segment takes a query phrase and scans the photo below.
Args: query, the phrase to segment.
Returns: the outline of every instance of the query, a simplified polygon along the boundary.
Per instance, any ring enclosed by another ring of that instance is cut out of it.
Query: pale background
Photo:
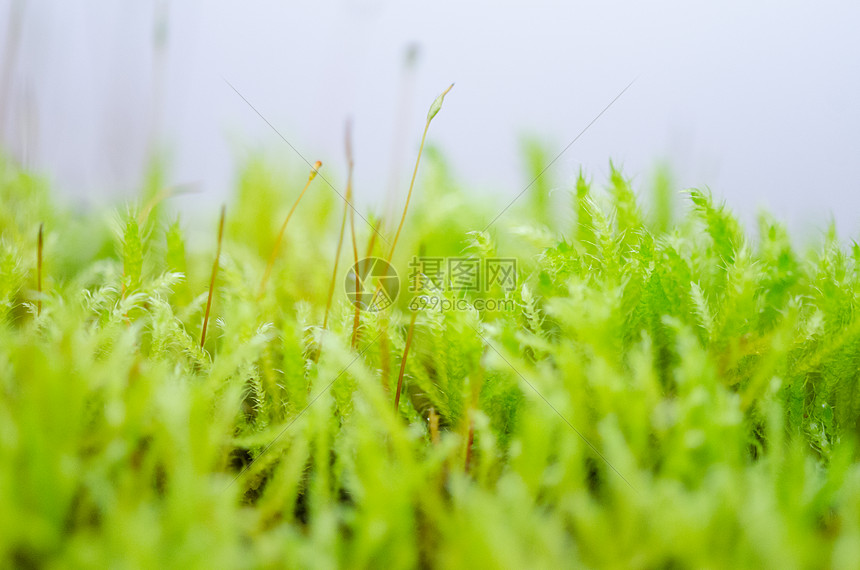
[[[225,201],[234,182],[237,164],[258,148],[291,163],[294,152],[223,82],[227,78],[311,161],[322,158],[332,181],[343,180],[343,122],[351,115],[355,128],[357,190],[369,206],[381,201],[392,174],[404,191],[428,104],[451,81],[457,81],[429,137],[444,153],[461,182],[503,205],[528,183],[520,148],[522,134],[538,135],[557,153],[634,78],[639,79],[549,171],[559,190],[567,189],[581,166],[599,183],[605,180],[610,157],[644,192],[658,163],[671,165],[677,188],[707,186],[750,222],[762,206],[800,230],[813,234],[833,217],[844,237],[855,238],[860,230],[860,9],[857,2],[584,2],[556,3],[332,1],[298,3],[202,1],[171,2],[96,0],[0,0],[0,135],[8,152],[49,176],[64,195],[86,203],[118,202],[138,191],[149,151],[155,144],[170,156],[169,182],[196,184],[203,194],[176,200],[180,207]],[[405,50],[414,43],[420,54],[411,72],[404,71]]]

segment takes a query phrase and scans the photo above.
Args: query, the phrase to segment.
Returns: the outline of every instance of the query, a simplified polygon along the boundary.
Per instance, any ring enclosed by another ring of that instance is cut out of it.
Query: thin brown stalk
[[[351,157],[349,138],[349,125],[347,124],[346,142],[348,161],[348,174],[346,192],[344,207],[338,242],[337,244],[332,274],[324,317],[323,330],[326,330],[337,278],[337,273],[346,225],[348,212],[351,201],[352,180],[353,172],[353,163]]]
[[[380,347],[380,360],[381,382],[386,393],[390,393],[390,387],[389,383],[390,375],[390,346],[388,333],[389,321],[389,313],[385,309],[380,316],[380,335],[379,339]],[[380,285],[374,295],[378,294]],[[372,236],[371,246],[374,240]]]
[[[473,449],[475,424],[474,415],[479,406],[480,393],[483,385],[483,368],[479,366],[470,381],[471,395],[471,400],[467,414],[468,422],[469,420],[466,442],[466,448],[464,468],[467,474],[471,468]],[[485,346],[484,355],[487,351]]]
[[[215,285],[219,265],[225,222],[226,206],[222,206],[220,218],[215,258],[213,264],[206,307],[205,312],[201,336],[200,347],[203,348],[205,343],[208,324]]]
[[[281,227],[271,254],[266,267],[260,286],[258,296],[262,297],[265,291],[266,285],[270,277],[287,225],[296,209],[299,203],[306,192],[322,164],[319,160],[314,165],[310,173],[307,181],[303,189],[290,210]]]
[[[358,292],[360,285],[360,279],[357,270],[357,265],[359,260],[358,255],[357,242],[355,229],[354,208],[349,208],[349,213],[350,229],[354,263],[355,287],[355,292]],[[353,199],[351,179],[352,169],[354,163],[352,151],[351,139],[348,135],[346,142],[346,150],[349,166],[350,182],[347,187],[347,195],[346,197],[347,205],[351,204]],[[360,307],[356,298],[353,326],[353,330],[351,340],[351,346],[353,349],[357,346],[360,321]]]
[[[339,239],[337,244],[332,275],[330,283],[324,317],[323,330],[326,330],[337,278],[337,272],[345,229],[347,217],[347,211],[348,206],[345,205],[342,220]]]
[[[381,319],[380,325],[381,333],[379,339],[380,347],[381,381],[386,394],[390,393],[390,387],[389,383],[390,373],[390,347],[388,333],[388,317],[385,313]]]
[[[447,93],[454,87],[452,83],[443,93],[438,96],[431,108],[426,121],[419,148],[418,154],[414,168],[403,212],[388,255],[387,260],[390,263],[393,257],[398,240],[404,225],[414,186],[422,154],[430,124],[435,115],[441,107],[442,101]]]
[[[360,285],[360,279],[357,271],[358,257],[358,253],[354,220],[354,211],[350,208],[350,227],[354,259],[355,291],[358,292]],[[351,341],[351,347],[354,348],[357,346],[360,321],[360,306],[356,297],[355,305],[352,336]]]
[[[360,338],[360,317],[361,305],[357,296],[355,302],[355,308],[353,325],[352,348],[356,347]],[[353,248],[355,263],[354,267],[355,283],[355,290],[357,294],[360,290],[361,284],[358,263],[359,260],[354,228],[354,218],[351,214],[351,222],[353,238]],[[373,251],[376,239],[377,232],[371,232],[365,254],[363,259],[370,257]],[[383,338],[383,343],[386,341]]]
[[[377,233],[373,231],[369,237],[368,244],[366,249],[365,258],[369,257],[373,254],[374,247],[376,244]],[[377,225],[382,226],[384,221],[380,220]]]
[[[474,441],[474,412],[471,408],[469,411],[469,426],[466,444],[466,453],[464,467],[465,472],[468,473],[471,469],[473,445]]]
[[[352,192],[352,180],[354,163],[352,157],[351,143],[350,139],[351,131],[349,122],[347,122],[345,136],[345,143],[348,166],[348,174],[343,213],[339,236],[335,254],[334,263],[325,312],[324,317],[323,330],[326,331],[337,279],[337,273],[346,225],[349,208],[351,204]],[[316,357],[318,361],[321,354],[321,340],[320,343],[320,349],[317,353]]]
[[[436,98],[429,109],[410,183],[409,189],[401,218],[387,257],[387,262],[391,263],[394,255],[395,249],[404,225],[412,195],[422,154],[430,124],[440,109],[445,96],[453,87],[453,83]],[[387,313],[383,316],[381,324],[382,330],[381,342],[382,364],[381,368],[383,385],[387,390],[389,381],[388,344],[387,332],[388,324],[388,317]],[[408,352],[409,343],[407,342],[401,364],[401,369],[396,399],[399,404],[399,394],[402,382],[402,377]],[[415,316],[413,313],[413,321],[410,327],[410,336],[414,325]]]
[[[413,190],[414,185],[427,134],[429,128],[430,122],[428,121],[425,126],[422,136],[417,159],[415,164],[409,189],[401,218],[386,260],[390,263],[393,257],[396,246],[401,232],[404,225]]]
[[[395,410],[399,410],[399,403],[402,390],[404,375],[410,347],[412,342],[416,320],[418,314],[418,310],[413,310],[408,330],[399,372],[395,398]],[[419,274],[416,273],[414,284],[415,290],[418,291],[420,282]],[[419,249],[419,255],[424,256],[424,248],[423,244]]]
[[[37,315],[40,316],[42,309],[42,282],[43,260],[43,242],[44,224],[40,223],[38,234],[37,263],[37,291],[38,295],[37,302]]]
[[[353,328],[351,343],[351,347],[354,349],[357,345],[359,338],[360,316],[360,304],[356,296],[354,311]],[[354,220],[352,215],[350,215],[350,219],[351,223],[354,259],[355,291],[358,292],[360,287],[360,278],[357,271],[358,257],[354,228]]]
[[[431,441],[434,445],[438,445],[440,441],[439,422],[439,416],[436,412],[434,407],[431,407],[428,415],[428,419]]]
[[[417,310],[413,311],[409,326],[405,345],[399,372],[395,398],[395,410],[399,410],[399,403],[402,390],[404,376],[409,350],[412,342],[416,319],[417,317]]]

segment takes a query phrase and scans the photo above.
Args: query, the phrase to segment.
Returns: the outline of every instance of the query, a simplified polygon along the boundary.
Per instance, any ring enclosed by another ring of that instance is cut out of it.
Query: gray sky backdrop
[[[631,2],[416,2],[372,0],[305,2],[0,0],[0,97],[3,144],[29,164],[47,173],[65,194],[97,204],[131,195],[139,187],[150,142],[156,140],[170,151],[170,182],[195,182],[214,206],[228,196],[240,160],[258,148],[293,161],[292,150],[223,82],[229,79],[309,160],[322,159],[334,179],[343,179],[343,120],[351,115],[355,132],[357,192],[380,202],[393,167],[405,187],[428,104],[451,81],[457,81],[431,131],[430,140],[444,151],[460,180],[504,204],[528,183],[519,144],[523,134],[539,135],[554,152],[561,149],[634,78],[639,79],[551,169],[557,188],[569,188],[580,167],[603,183],[610,158],[644,188],[659,161],[671,165],[678,188],[708,186],[749,222],[763,206],[793,226],[812,231],[834,217],[844,237],[857,237],[860,223],[860,2]],[[404,53],[410,44],[420,45],[420,56],[411,74],[404,72]],[[186,208],[201,198],[178,199]]]

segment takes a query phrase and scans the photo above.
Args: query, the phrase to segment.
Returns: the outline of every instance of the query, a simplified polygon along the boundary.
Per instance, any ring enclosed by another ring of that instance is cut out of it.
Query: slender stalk
[[[361,306],[357,297],[356,299],[353,325],[352,348],[356,347],[360,338],[360,316]],[[353,243],[353,248],[355,263],[353,267],[357,270],[354,271],[355,279],[355,291],[358,292],[360,290],[361,284],[358,268],[358,262],[359,260],[354,228],[354,216],[351,216],[351,220]],[[370,257],[374,247],[376,238],[376,232],[371,232],[365,254],[364,259]],[[386,339],[383,339],[383,345],[384,343]]]
[[[428,419],[431,441],[434,445],[438,445],[440,441],[439,422],[439,416],[436,412],[434,407],[431,407],[428,415]]]
[[[37,263],[37,291],[38,295],[37,302],[37,316],[41,316],[42,306],[42,282],[43,260],[43,242],[44,224],[40,223],[38,234]]]
[[[369,237],[368,244],[366,249],[365,258],[369,257],[373,254],[374,247],[376,244],[377,233],[373,231]],[[383,220],[380,220],[377,225],[382,227],[383,223]]]
[[[402,390],[404,376],[409,350],[412,342],[416,319],[417,317],[417,310],[414,310],[410,322],[403,354],[401,361],[395,398],[395,410],[399,410],[399,403]]]
[[[483,368],[479,366],[470,381],[471,395],[471,401],[467,412],[468,424],[468,429],[466,441],[466,449],[464,467],[466,474],[470,471],[471,467],[473,451],[475,423],[475,415],[476,411],[479,407],[480,394],[483,384]],[[487,350],[485,345],[484,354],[486,354]]]
[[[287,225],[296,209],[299,203],[309,187],[311,182],[315,178],[322,163],[318,160],[314,165],[310,173],[307,181],[303,189],[290,210],[281,227],[271,254],[266,267],[263,278],[260,285],[258,296],[262,298],[267,283],[270,277]]]
[[[324,317],[323,330],[326,330],[337,278],[337,272],[345,231],[349,207],[351,203],[352,191],[352,184],[354,165],[351,148],[351,143],[350,139],[351,131],[349,122],[347,122],[345,136],[345,142],[348,165],[348,174],[343,213],[341,227],[335,255],[334,264]]]
[[[385,309],[380,317],[380,335],[379,339],[380,349],[380,360],[381,382],[387,394],[390,390],[389,382],[390,374],[390,362],[389,358],[390,350],[390,346],[388,333],[389,321],[389,314]],[[369,241],[367,253],[365,257],[371,257],[376,240],[376,233],[373,231]],[[381,282],[374,293],[374,299],[381,286]],[[378,224],[381,228],[382,223]]]
[[[327,330],[327,325],[332,303],[334,291],[337,279],[337,272],[339,259],[341,252],[347,217],[347,211],[348,206],[345,204],[340,231],[340,235],[337,246],[335,256],[333,269],[324,316],[323,330]],[[319,354],[318,352],[317,358],[319,358]]]
[[[380,360],[381,382],[386,394],[390,394],[390,387],[389,383],[390,375],[390,346],[388,332],[389,319],[386,313],[381,320],[380,325],[381,333],[379,338],[380,348]]]
[[[413,338],[414,330],[418,312],[417,310],[413,310],[408,330],[399,372],[395,398],[395,411],[399,409],[399,403],[402,390],[403,382],[407,360],[411,343]],[[416,271],[414,286],[418,292],[420,280],[419,275]],[[424,255],[424,247],[423,244],[419,249],[419,255]]]
[[[348,174],[346,191],[341,226],[334,259],[334,263],[324,316],[323,331],[327,330],[327,325],[333,299],[334,292],[337,280],[337,273],[346,225],[348,212],[351,202],[353,169],[354,163],[352,159],[350,136],[350,123],[347,121],[345,136],[345,142],[348,165]],[[319,349],[316,354],[316,361],[318,361],[322,352],[322,339],[321,337]]]
[[[430,124],[441,108],[445,95],[453,88],[454,84],[452,84],[436,98],[429,109],[419,148],[418,156],[414,167],[406,200],[401,218],[387,257],[387,263],[391,263],[399,237],[404,226],[422,154]],[[382,335],[380,339],[382,356],[381,369],[383,386],[388,389],[389,372],[388,353],[388,339],[387,335],[388,321],[388,315],[386,311],[381,320]],[[409,343],[407,342],[401,364],[400,378],[398,380],[398,396],[401,387],[406,358],[408,354]],[[413,322],[410,326],[410,335],[414,324],[415,315],[413,313]],[[399,396],[396,400],[399,404]]]
[[[211,277],[201,336],[200,347],[203,348],[205,343],[208,323],[210,315],[211,306],[214,294],[214,289],[218,270],[222,244],[225,221],[226,206],[222,206],[220,218],[216,251]]]
[[[389,325],[389,314],[387,310],[384,310],[380,316],[380,335],[379,339],[380,349],[380,362],[381,382],[386,393],[390,393],[390,387],[389,383],[390,375],[390,347],[388,331]],[[368,256],[370,255],[375,238],[375,233],[371,238]],[[381,286],[381,282],[374,293],[374,299]]]
[[[404,209],[388,255],[387,260],[390,263],[393,257],[398,240],[404,225],[414,186],[428,130],[431,122],[441,107],[442,101],[447,93],[453,88],[454,84],[451,84],[445,91],[440,94],[434,102],[429,111],[422,136],[418,154],[414,168]]]
[[[417,159],[414,168],[402,215],[386,260],[390,263],[393,257],[395,248],[404,225],[413,190],[414,184],[416,178],[419,165],[425,143],[427,133],[431,122],[427,121],[422,136]]]
[[[351,341],[351,347],[355,348],[357,345],[359,333],[360,319],[360,305],[356,297],[353,324],[353,329]],[[354,212],[350,209],[350,225],[354,258],[354,263],[353,267],[357,269],[358,260],[358,254],[354,220]],[[357,271],[354,271],[355,279],[355,291],[358,292],[360,285],[360,279]]]
[[[471,408],[468,413],[469,419],[469,426],[466,447],[466,453],[464,465],[464,470],[467,474],[471,468],[474,437],[474,412]]]

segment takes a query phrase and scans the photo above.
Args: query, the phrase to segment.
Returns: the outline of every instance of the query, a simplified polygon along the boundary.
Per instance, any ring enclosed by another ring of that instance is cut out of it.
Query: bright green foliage
[[[527,174],[530,178],[531,185],[523,199],[529,201],[533,210],[532,215],[547,218],[551,216],[550,207],[551,191],[553,183],[551,172],[543,172],[553,157],[547,147],[543,145],[541,140],[534,138],[526,138],[522,149],[527,168]]]
[[[205,351],[198,346],[216,240],[207,238],[201,251],[187,246],[186,228],[167,213],[169,202],[140,218],[138,204],[108,223],[55,208],[41,183],[4,162],[0,172],[0,566],[109,567],[612,567],[853,568],[860,559],[860,298],[860,245],[847,250],[830,229],[823,242],[799,251],[782,224],[762,215],[756,235],[746,235],[733,215],[706,192],[691,189],[680,204],[672,204],[669,177],[657,177],[653,209],[641,207],[631,182],[613,166],[604,192],[581,175],[571,188],[566,216],[543,197],[518,204],[483,231],[505,204],[473,199],[457,189],[437,153],[431,150],[395,261],[404,287],[388,318],[362,312],[358,347],[350,348],[354,312],[339,284],[327,331],[321,328],[340,217],[328,187],[302,202],[262,298],[256,292],[281,212],[298,192],[257,161],[244,169],[228,220]],[[511,291],[496,284],[484,293],[431,289],[425,300],[509,303],[492,309],[426,310],[417,315],[399,410],[380,378],[383,359],[397,372],[405,345],[413,294],[407,291],[408,259],[424,247],[431,256],[517,257],[518,281]],[[34,310],[36,231],[45,222],[46,248],[42,315]],[[356,216],[360,253],[364,252],[372,231]],[[341,268],[351,265],[352,249],[344,246]],[[387,325],[388,354],[377,341]]]
[[[143,268],[143,256],[144,240],[137,219],[136,213],[129,212],[123,221],[123,233],[121,245],[121,256],[123,263],[123,291],[135,291],[140,287],[141,283]]]

